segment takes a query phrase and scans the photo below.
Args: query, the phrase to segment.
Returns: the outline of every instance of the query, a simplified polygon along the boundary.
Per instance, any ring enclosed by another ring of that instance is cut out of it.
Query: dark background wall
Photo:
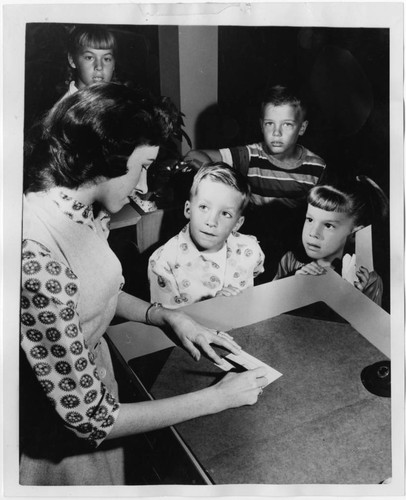
[[[326,160],[329,166],[340,172],[361,173],[371,176],[389,195],[389,30],[369,28],[308,28],[220,26],[218,30],[218,104],[202,111],[198,121],[195,148],[213,148],[244,144],[261,138],[258,119],[261,98],[266,88],[277,83],[293,84],[307,92],[310,102],[309,126],[301,142]],[[68,34],[74,25],[55,23],[29,23],[26,32],[25,122],[27,127],[44,111],[49,108],[66,89],[67,65],[66,49]],[[134,25],[104,25],[116,35],[119,45],[116,69],[116,79],[147,87],[156,94],[160,94],[159,26]]]
[[[340,172],[370,175],[389,195],[389,29],[359,28],[355,29],[339,28],[245,27],[219,27],[219,57],[218,106],[204,110],[200,118],[197,148],[209,148],[245,144],[261,139],[259,124],[259,107],[262,96],[267,87],[280,83],[292,84],[307,93],[310,103],[309,126],[301,142],[310,149],[324,158],[330,167]]]

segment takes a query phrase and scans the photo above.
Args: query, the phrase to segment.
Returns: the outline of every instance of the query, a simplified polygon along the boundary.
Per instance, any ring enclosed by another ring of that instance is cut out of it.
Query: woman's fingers
[[[215,332],[219,332],[213,335],[213,340],[212,338],[211,343],[225,348],[234,354],[238,355],[241,351],[241,347],[235,342],[231,336],[224,332],[218,331],[218,330]]]
[[[229,373],[217,384],[222,392],[221,399],[226,402],[227,400],[227,407],[235,407],[243,405],[251,405],[256,403],[265,386],[269,383],[268,382],[265,376],[266,370],[264,366],[241,373]]]
[[[198,361],[200,360],[201,354],[200,352],[190,340],[186,339],[183,341],[183,345],[184,347],[195,360]]]
[[[226,332],[219,330],[215,330],[215,334],[227,339],[231,340],[234,338],[231,335]]]

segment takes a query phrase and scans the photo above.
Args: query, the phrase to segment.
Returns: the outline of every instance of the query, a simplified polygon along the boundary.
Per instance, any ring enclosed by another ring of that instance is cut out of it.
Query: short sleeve
[[[48,249],[39,243],[26,239],[23,243],[22,259],[21,322],[21,346],[36,377],[51,404],[62,419],[65,426],[81,438],[88,441],[91,447],[97,447],[108,435],[118,416],[120,405],[99,378],[96,366],[84,338],[77,309],[80,286],[79,280],[72,270],[64,264],[54,259]]]
[[[226,163],[231,166],[235,166],[233,164],[233,159],[231,154],[231,150],[228,148],[223,148],[219,150],[223,162]]]
[[[178,284],[172,270],[171,264],[167,258],[168,251],[165,245],[155,251],[153,255],[150,257],[148,265],[148,276],[150,288],[150,298],[152,302],[161,302],[165,307],[174,308],[184,305],[179,289]]]
[[[254,277],[256,277],[260,274],[264,272],[264,267],[265,257],[264,253],[261,248],[258,242],[257,241],[258,249],[258,258],[256,266],[254,270]]]
[[[250,159],[249,150],[247,146],[240,146],[224,149],[220,149],[220,153],[224,162],[228,164],[233,167],[246,177],[249,167],[249,163]]]

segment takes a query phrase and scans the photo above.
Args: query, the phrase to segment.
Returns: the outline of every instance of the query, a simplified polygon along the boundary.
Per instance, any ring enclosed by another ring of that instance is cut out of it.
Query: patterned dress
[[[102,337],[115,313],[118,296],[123,284],[121,265],[107,243],[107,216],[102,211],[96,219],[91,206],[86,206],[65,195],[56,187],[47,192],[31,193],[24,197],[21,297],[21,344],[22,352],[20,366],[21,393],[20,404],[20,483],[32,485],[90,484],[123,484],[123,452],[121,448],[104,443],[119,413],[118,393],[107,344]]]
[[[190,236],[188,223],[181,232],[155,251],[149,259],[148,274],[150,285],[151,301],[157,301],[169,308],[175,308],[191,304],[214,296],[223,288],[230,285],[241,290],[254,285],[254,278],[264,271],[264,255],[255,237],[239,233],[232,233],[228,238],[222,250],[215,254],[202,253],[196,248]]]

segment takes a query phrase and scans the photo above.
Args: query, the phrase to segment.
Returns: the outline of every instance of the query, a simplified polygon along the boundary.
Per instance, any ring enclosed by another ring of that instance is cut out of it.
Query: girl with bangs
[[[274,280],[293,275],[320,275],[326,273],[326,268],[331,267],[380,306],[382,302],[383,285],[381,277],[374,271],[370,272],[364,267],[355,268],[355,272],[350,272],[354,264],[354,259],[346,253],[354,242],[355,233],[366,226],[385,220],[388,214],[388,201],[385,194],[375,182],[366,176],[359,176],[353,181],[348,182],[343,185],[320,185],[311,189],[308,196],[308,207],[302,233],[302,247],[296,251],[289,251],[281,259]]]
[[[69,82],[69,87],[66,95],[70,95],[80,89],[95,83],[114,81],[114,74],[117,51],[117,41],[113,33],[102,27],[97,25],[80,25],[75,27],[70,35],[68,44]]]

